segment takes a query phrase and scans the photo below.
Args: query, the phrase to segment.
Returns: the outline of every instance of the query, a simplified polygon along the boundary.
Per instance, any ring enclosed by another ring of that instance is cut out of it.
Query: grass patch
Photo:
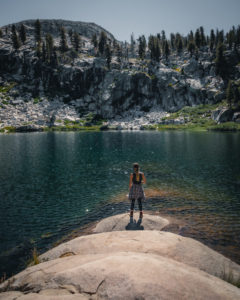
[[[41,100],[37,97],[33,99],[33,104],[38,104],[40,101]]]
[[[0,86],[0,93],[7,93],[17,84],[14,82],[12,82],[3,86]]]
[[[237,278],[234,278],[232,270],[231,270],[227,273],[224,268],[220,276],[220,278],[223,280],[239,288],[240,288],[240,273]]]
[[[0,132],[6,132],[4,131],[11,132],[15,132],[16,130],[16,128],[12,126],[7,126],[5,127],[1,129],[0,128]]]
[[[209,130],[218,131],[240,131],[240,125],[239,123],[231,122],[227,122],[225,123],[218,124],[211,126],[210,125],[207,129]]]
[[[76,125],[72,124],[74,125],[57,126],[49,127],[45,127],[44,126],[43,131],[49,132],[47,131],[100,131],[100,127],[102,127],[98,125],[86,126],[81,125],[77,124]]]
[[[36,248],[34,247],[32,254],[33,260],[33,265],[36,265],[40,263],[40,262]]]

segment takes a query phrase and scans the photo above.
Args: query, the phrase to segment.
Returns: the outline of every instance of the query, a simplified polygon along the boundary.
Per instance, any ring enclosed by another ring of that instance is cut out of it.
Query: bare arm
[[[142,175],[143,183],[146,184],[146,176],[145,178],[144,173],[142,173]]]
[[[132,184],[132,179],[133,175],[131,173],[129,183],[129,190],[131,188]]]

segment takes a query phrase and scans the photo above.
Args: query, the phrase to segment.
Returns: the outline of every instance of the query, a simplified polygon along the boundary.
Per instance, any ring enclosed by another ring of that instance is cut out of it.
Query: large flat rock
[[[166,219],[155,216],[145,215],[140,226],[145,227],[141,230],[126,230],[129,225],[129,217],[125,214],[103,219],[92,229],[95,233],[73,239],[50,250],[39,257],[41,263],[26,269],[0,285],[0,300],[11,300],[15,299],[26,300],[48,300],[102,299],[217,299],[240,299],[240,289],[221,279],[223,274],[230,275],[235,279],[240,278],[240,266],[213,250],[193,239],[181,236],[170,232],[159,231],[169,223]],[[117,231],[116,227],[122,229]],[[113,231],[109,231],[111,227]]]
[[[93,230],[94,233],[108,232],[110,231],[133,230],[160,230],[162,229],[169,224],[168,220],[157,215],[144,214],[144,216],[142,219],[138,218],[139,214],[138,212],[135,212],[133,218],[130,218],[128,214],[120,214],[106,218],[100,221]]]
[[[7,299],[19,299],[23,300],[32,299],[57,299],[56,296],[49,297],[49,291],[55,288],[55,296],[63,289],[69,291],[70,285],[75,295],[84,296],[88,299],[205,299],[239,299],[240,295],[240,290],[236,287],[214,276],[210,275],[205,272],[174,260],[163,256],[147,253],[125,252],[118,252],[107,255],[105,254],[95,254],[77,255],[69,257],[55,259],[29,268],[15,276],[9,288],[12,289],[18,289],[28,294]],[[69,294],[59,295],[59,299],[78,299]],[[38,293],[36,298],[34,298],[34,293]],[[45,296],[43,290],[47,290]],[[4,293],[0,295],[4,298]],[[40,294],[42,298],[38,298]]]
[[[240,273],[240,266],[224,256],[201,243],[191,238],[183,237],[173,233],[161,231],[155,231],[145,230],[143,231],[118,231],[95,234],[80,237],[59,245],[43,254],[39,257],[41,261],[46,261],[67,256],[92,254],[103,254],[107,255],[121,251],[122,252],[126,252],[130,251],[140,253],[145,253],[154,254],[170,258],[196,268],[203,270],[208,273],[220,277],[224,272],[227,273],[232,272],[233,276],[237,277]]]

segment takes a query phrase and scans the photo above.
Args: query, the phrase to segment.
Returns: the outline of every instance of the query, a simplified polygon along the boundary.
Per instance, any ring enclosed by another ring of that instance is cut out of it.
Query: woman
[[[139,218],[141,218],[143,217],[142,206],[142,200],[146,199],[145,198],[145,195],[143,190],[142,183],[146,184],[146,179],[143,173],[139,171],[139,165],[138,163],[134,163],[133,166],[133,170],[134,172],[130,174],[129,189],[129,200],[131,200],[131,206],[130,217],[133,217],[133,213],[135,201],[136,198],[138,200],[138,204],[140,213]]]

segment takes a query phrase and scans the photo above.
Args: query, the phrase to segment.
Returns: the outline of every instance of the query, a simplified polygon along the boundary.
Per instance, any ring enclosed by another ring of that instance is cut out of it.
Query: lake
[[[186,222],[182,235],[193,237],[237,262],[240,262],[240,133],[173,131],[156,132],[152,131],[109,131],[107,132],[49,132],[0,134],[0,277],[5,272],[9,276],[24,268],[27,259],[31,258],[32,248],[36,247],[39,253],[46,251],[57,241],[75,229],[89,223],[112,215],[129,211],[128,192],[129,177],[134,162],[138,162],[147,179],[145,190],[146,195],[150,195],[143,204],[144,210],[152,210]]]

